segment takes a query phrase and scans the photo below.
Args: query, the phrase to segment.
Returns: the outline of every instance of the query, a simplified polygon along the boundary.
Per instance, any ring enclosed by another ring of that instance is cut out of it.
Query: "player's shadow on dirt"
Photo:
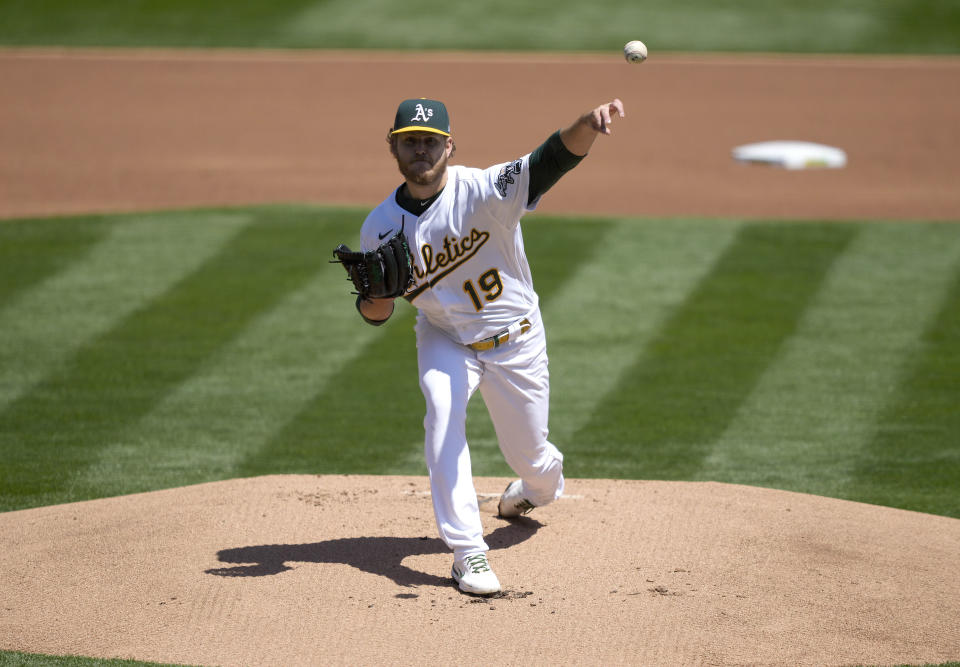
[[[205,570],[207,574],[229,577],[258,577],[274,575],[294,568],[287,563],[343,563],[364,571],[386,577],[403,586],[417,586],[424,585],[447,586],[451,579],[412,569],[401,563],[409,556],[451,553],[441,539],[426,537],[359,537],[337,539],[307,544],[278,544],[240,547],[221,550],[217,554],[218,561],[225,563],[236,563],[241,565]],[[497,528],[485,538],[492,550],[508,548],[532,537],[542,525],[537,521],[524,517]]]

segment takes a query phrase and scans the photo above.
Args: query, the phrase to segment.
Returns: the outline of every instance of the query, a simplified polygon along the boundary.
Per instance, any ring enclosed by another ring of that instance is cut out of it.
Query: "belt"
[[[492,336],[467,345],[475,351],[483,351],[495,348],[509,341],[530,330],[532,326],[530,321],[526,317],[506,329]]]

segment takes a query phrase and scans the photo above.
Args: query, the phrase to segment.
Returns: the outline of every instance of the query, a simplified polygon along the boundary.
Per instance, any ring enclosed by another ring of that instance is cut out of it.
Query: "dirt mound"
[[[460,595],[448,575],[452,558],[435,533],[427,479],[415,477],[335,476],[270,476],[0,514],[0,580],[5,591],[0,609],[0,649],[212,665],[571,663],[840,665],[937,662],[960,657],[960,524],[958,520],[800,494],[715,483],[569,480],[566,497],[512,523],[496,517],[496,500],[507,479],[477,479],[491,561],[506,590],[494,599]]]

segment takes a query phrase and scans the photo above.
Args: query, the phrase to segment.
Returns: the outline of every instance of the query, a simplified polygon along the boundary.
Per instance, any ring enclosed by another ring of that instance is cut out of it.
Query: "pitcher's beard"
[[[401,173],[406,180],[415,184],[426,186],[431,185],[439,181],[442,177],[447,167],[449,157],[445,154],[433,165],[429,169],[423,170],[417,169],[415,165],[423,164],[420,162],[416,162],[408,164],[403,163],[398,159],[397,161],[398,167]]]

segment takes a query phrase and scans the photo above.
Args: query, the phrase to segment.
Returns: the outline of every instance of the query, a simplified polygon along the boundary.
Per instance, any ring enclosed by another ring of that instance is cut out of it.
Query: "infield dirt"
[[[822,665],[920,663],[960,659],[960,520],[797,494],[713,483],[569,480],[566,498],[512,523],[495,517],[495,500],[506,479],[477,480],[493,565],[508,591],[494,600],[463,596],[449,580],[450,556],[436,535],[425,477],[285,476],[232,481],[0,514],[0,649],[213,665],[570,663]],[[314,202],[373,206],[400,182],[383,140],[398,99],[419,96],[444,98],[451,110],[460,163],[484,165],[519,157],[586,108],[618,95],[628,114],[544,200],[541,211],[552,213],[798,219],[960,219],[960,122],[960,59],[654,56],[641,68],[624,65],[621,56],[410,55],[386,54],[0,50],[0,217],[28,216],[274,202]],[[850,158],[846,169],[793,172],[735,164],[729,151],[738,144],[771,139],[809,140],[842,147]]]
[[[375,205],[401,180],[384,141],[399,99],[422,96],[443,99],[449,107],[458,148],[455,162],[483,166],[520,157],[583,111],[614,97],[623,99],[628,117],[613,124],[614,137],[597,142],[588,161],[545,197],[540,210],[552,213],[818,219],[960,219],[960,121],[960,58],[924,58],[653,55],[642,67],[626,65],[618,49],[609,56],[423,55],[274,52],[74,51],[4,50],[0,54],[0,217],[269,202],[309,202]],[[745,143],[779,139],[811,141],[844,148],[850,161],[845,169],[792,171],[735,164],[730,150]]]

